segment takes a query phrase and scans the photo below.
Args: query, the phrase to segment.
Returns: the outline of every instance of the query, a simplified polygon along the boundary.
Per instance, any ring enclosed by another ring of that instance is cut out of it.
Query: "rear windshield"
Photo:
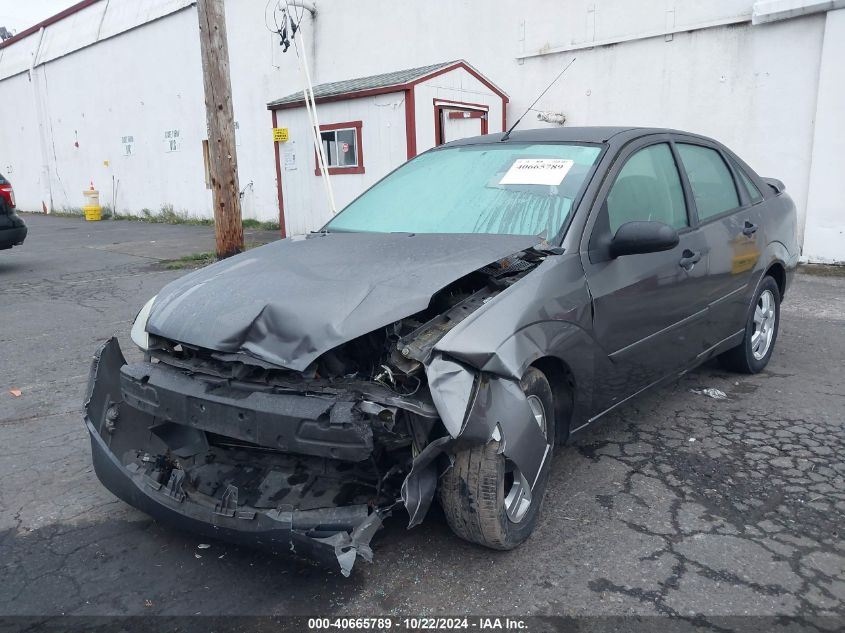
[[[572,206],[601,150],[599,145],[553,144],[516,144],[508,143],[456,147],[437,150],[423,154],[405,164],[351,203],[323,228],[330,232],[472,233],[538,235],[551,239],[557,235],[572,210]]]
[[[0,175],[0,185],[8,184],[8,182],[1,173]]]

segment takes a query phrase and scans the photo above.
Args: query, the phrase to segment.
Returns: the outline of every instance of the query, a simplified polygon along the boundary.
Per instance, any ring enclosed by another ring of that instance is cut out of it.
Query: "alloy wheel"
[[[753,316],[753,329],[751,339],[751,350],[754,357],[758,361],[763,359],[769,351],[774,335],[777,317],[776,312],[775,299],[773,293],[768,289],[763,291],[758,299]]]
[[[507,492],[504,499],[504,505],[507,516],[514,523],[519,523],[526,515],[532,503],[531,485],[517,467],[510,460],[506,461],[505,488]],[[527,400],[535,421],[543,432],[544,436],[548,437],[546,425],[547,419],[544,406],[540,398],[535,395],[528,395]]]

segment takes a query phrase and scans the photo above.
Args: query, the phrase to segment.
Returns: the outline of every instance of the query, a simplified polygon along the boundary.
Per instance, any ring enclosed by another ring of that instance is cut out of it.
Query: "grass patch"
[[[51,215],[59,217],[82,218],[84,217],[84,213],[81,207],[62,206],[60,210],[54,210]]]
[[[102,207],[102,219],[109,219],[138,222],[155,223],[209,226],[214,226],[214,219],[200,218],[192,215],[185,210],[177,211],[171,204],[165,204],[160,207],[158,211],[154,212],[148,208],[143,208],[139,215],[123,213],[113,213],[111,207],[107,205]],[[267,231],[280,231],[280,226],[278,222],[270,221],[261,221],[253,219],[242,219],[242,225],[244,229]],[[81,207],[74,207],[64,206],[59,210],[53,211],[50,215],[58,217],[75,218],[84,218],[84,213]]]
[[[165,204],[160,207],[158,211],[154,212],[147,208],[143,208],[140,215],[115,213],[114,219],[119,220],[136,221],[153,223],[176,224],[201,225],[209,226],[214,224],[212,219],[199,218],[191,215],[186,210],[178,211],[171,204]]]
[[[845,277],[845,266],[841,265],[811,264],[801,264],[798,268],[798,273],[824,277]]]
[[[148,208],[143,208],[139,215],[123,213],[114,213],[110,205],[104,205],[101,209],[101,218],[105,220],[109,219],[138,222],[208,226],[214,226],[214,220],[194,216],[185,210],[177,211],[171,204],[165,204],[160,207],[158,211],[154,212]],[[249,218],[241,220],[244,229],[263,231],[280,231],[280,224],[276,221],[261,221]],[[80,207],[63,206],[58,210],[54,210],[48,215],[58,217],[84,219],[84,210]],[[18,209],[19,213],[29,213],[41,215],[41,211],[26,211]]]
[[[199,252],[187,255],[171,260],[164,260],[159,263],[165,270],[196,269],[209,265],[218,261],[215,252]],[[246,242],[244,250],[247,251],[265,244],[264,242]]]
[[[270,221],[264,222],[253,219],[243,219],[242,222],[243,228],[267,231],[280,231],[280,223]]]
[[[172,260],[165,260],[161,262],[162,267],[167,270],[174,270],[190,268],[201,268],[217,261],[215,252],[200,252],[191,254]]]

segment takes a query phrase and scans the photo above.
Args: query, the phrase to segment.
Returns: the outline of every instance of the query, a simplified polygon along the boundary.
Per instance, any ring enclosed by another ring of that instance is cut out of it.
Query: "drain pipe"
[[[38,43],[32,56],[32,60],[29,69],[29,79],[31,84],[38,122],[39,142],[41,159],[42,196],[49,200],[49,207],[42,198],[42,207],[46,213],[51,213],[53,209],[53,203],[50,179],[49,153],[48,148],[47,133],[44,108],[42,103],[40,87],[35,72],[45,33],[45,27],[40,27]]]

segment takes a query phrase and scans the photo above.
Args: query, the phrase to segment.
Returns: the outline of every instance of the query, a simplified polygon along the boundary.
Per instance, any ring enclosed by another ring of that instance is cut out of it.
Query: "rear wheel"
[[[536,484],[533,489],[518,468],[500,452],[500,441],[495,439],[483,445],[459,452],[455,457],[455,464],[441,478],[439,492],[440,501],[451,529],[462,538],[491,548],[505,550],[517,547],[529,537],[537,523],[548,477],[551,453],[548,457]],[[521,387],[526,396],[535,421],[543,431],[550,448],[554,445],[555,426],[553,393],[545,375],[535,368],[528,368],[521,382]]]
[[[755,296],[751,312],[748,317],[742,342],[737,346],[719,356],[720,363],[728,370],[751,374],[760,372],[768,363],[773,352],[779,328],[780,292],[776,282],[771,276],[765,276]]]

